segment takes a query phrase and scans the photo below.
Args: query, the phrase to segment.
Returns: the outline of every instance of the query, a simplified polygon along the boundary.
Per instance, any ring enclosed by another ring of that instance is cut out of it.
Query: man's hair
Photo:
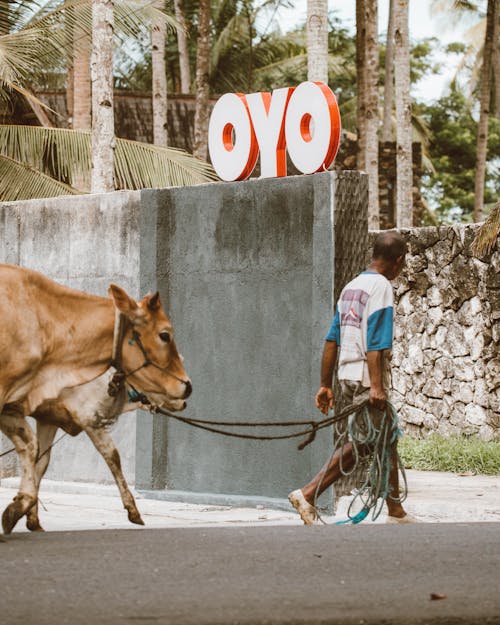
[[[404,256],[407,252],[407,244],[403,237],[396,231],[386,231],[378,234],[375,240],[373,248],[373,259],[381,259],[390,262],[395,262],[399,256]]]

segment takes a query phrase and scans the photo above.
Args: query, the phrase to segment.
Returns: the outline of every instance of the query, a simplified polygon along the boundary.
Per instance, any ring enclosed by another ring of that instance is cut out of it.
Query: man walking
[[[392,347],[394,306],[392,286],[389,281],[395,279],[403,270],[407,248],[406,242],[399,233],[392,231],[379,233],[374,244],[372,260],[368,268],[345,286],[338,301],[337,308],[331,327],[325,341],[321,365],[321,385],[316,395],[315,402],[320,411],[326,415],[334,403],[333,376],[338,356],[338,378],[341,386],[343,403],[350,404],[369,398],[370,417],[376,419],[378,410],[384,410],[390,387],[390,351]],[[352,443],[348,442],[335,453],[315,477],[303,487],[290,493],[288,498],[307,526],[317,522],[314,500],[340,477],[343,472],[351,470],[355,461]],[[406,513],[400,502],[396,441],[391,450],[391,469],[389,477],[390,492],[386,502],[388,510],[387,522],[400,523],[416,522],[416,518]]]

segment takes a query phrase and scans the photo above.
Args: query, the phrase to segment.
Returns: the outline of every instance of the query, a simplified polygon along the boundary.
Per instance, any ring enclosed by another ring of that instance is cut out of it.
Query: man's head
[[[390,280],[396,278],[401,272],[404,266],[407,249],[407,244],[403,237],[396,231],[383,231],[377,235],[374,243],[372,260],[372,264],[377,266],[378,270]]]

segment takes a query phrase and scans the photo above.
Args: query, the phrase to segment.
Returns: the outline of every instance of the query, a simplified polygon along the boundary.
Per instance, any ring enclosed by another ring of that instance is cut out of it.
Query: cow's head
[[[150,401],[158,405],[176,406],[180,409],[185,406],[184,400],[193,392],[191,382],[184,368],[182,358],[177,350],[172,326],[162,307],[158,293],[147,295],[137,303],[122,289],[112,283],[109,288],[109,292],[114,301],[116,307],[130,322],[122,346],[123,369],[127,375],[127,381],[146,395]]]

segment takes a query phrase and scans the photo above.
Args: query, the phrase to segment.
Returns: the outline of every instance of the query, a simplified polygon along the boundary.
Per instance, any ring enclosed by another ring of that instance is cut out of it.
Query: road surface
[[[443,524],[333,526],[315,527],[293,526],[82,531],[78,532],[14,533],[0,544],[0,625],[298,625],[371,625],[500,624],[500,523]],[[445,598],[431,600],[432,592]]]

